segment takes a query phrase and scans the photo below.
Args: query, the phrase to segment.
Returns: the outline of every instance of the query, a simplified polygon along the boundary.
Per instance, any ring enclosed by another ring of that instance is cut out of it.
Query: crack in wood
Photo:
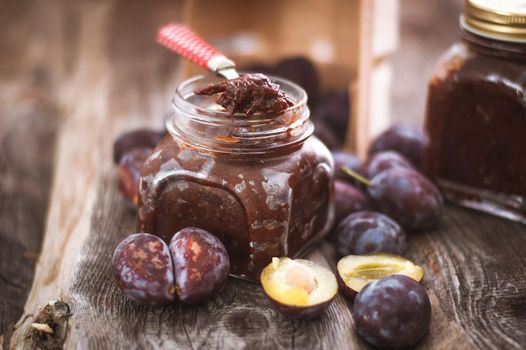
[[[71,315],[71,313],[69,305],[61,301],[51,301],[39,311],[28,328],[25,337],[28,342],[23,346],[29,348],[47,350],[55,350],[62,349],[68,332],[68,321]]]
[[[185,319],[186,317],[186,313],[183,312],[183,318],[182,323],[183,329],[185,333],[187,340],[191,348],[194,350],[196,349],[191,338],[187,328]]]

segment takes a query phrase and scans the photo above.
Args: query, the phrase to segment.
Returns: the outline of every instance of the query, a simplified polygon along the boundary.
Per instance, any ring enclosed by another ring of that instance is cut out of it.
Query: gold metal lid
[[[526,42],[526,0],[465,0],[464,13],[460,20],[463,27],[467,30],[476,34],[500,40],[518,42]]]

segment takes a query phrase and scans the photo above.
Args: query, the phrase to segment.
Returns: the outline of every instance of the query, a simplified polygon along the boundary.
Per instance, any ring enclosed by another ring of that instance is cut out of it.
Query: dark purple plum
[[[313,63],[308,59],[304,57],[289,57],[280,61],[274,66],[272,70],[275,75],[292,81],[301,86],[306,92],[308,97],[309,105],[312,105],[317,102],[320,90],[320,78],[317,70]]]
[[[335,149],[341,146],[340,142],[334,133],[331,128],[330,128],[321,120],[313,120],[312,121],[315,127],[314,134],[317,138],[325,144],[327,148],[331,149]]]
[[[147,233],[137,233],[129,236],[121,242],[115,250],[113,256],[114,276],[119,287],[127,297],[142,304],[153,305],[162,305],[172,303],[175,299],[175,291],[173,266],[168,245],[158,237]]]
[[[343,151],[333,151],[332,153],[334,161],[335,177],[337,179],[352,183],[354,180],[347,174],[342,171],[342,167],[346,167],[360,174],[362,170],[362,163],[358,157],[352,153]]]
[[[148,148],[135,148],[127,153],[120,159],[118,169],[118,185],[121,193],[133,206],[137,206],[140,174],[142,168],[146,160],[152,154],[152,149]]]
[[[439,191],[433,183],[415,170],[401,167],[396,167],[383,171],[372,178],[368,191],[370,197],[373,201],[376,208],[381,212],[389,216],[405,228],[410,231],[420,230],[434,226],[440,221],[443,209],[443,200]]]
[[[190,227],[178,231],[173,237],[169,246],[174,265],[176,292],[180,301],[189,304],[193,304],[200,303],[216,295],[224,285],[227,279],[230,267],[229,257],[226,249],[220,240],[212,234],[199,228]]]
[[[314,108],[313,118],[323,120],[333,131],[337,136],[340,143],[344,143],[347,132],[350,114],[350,103],[349,92],[345,89],[332,91],[321,97],[319,102],[315,109]]]
[[[367,177],[371,178],[381,172],[391,168],[398,167],[403,167],[407,168],[414,169],[414,168],[410,161],[403,156],[399,153],[395,151],[383,151],[371,155],[368,159],[363,166],[363,172]]]
[[[417,343],[428,331],[431,318],[431,304],[427,293],[424,287],[413,279],[403,275],[392,275],[368,284],[359,292],[354,301],[352,315],[358,334],[368,342],[378,347],[401,348],[410,347]]]
[[[335,183],[335,198],[336,224],[352,213],[363,210],[367,207],[367,199],[363,192],[352,185],[344,181],[336,180]]]
[[[144,149],[149,147],[152,151],[166,134],[166,130],[139,129],[121,134],[115,141],[113,147],[113,159],[115,164],[119,164],[123,156],[133,150],[139,148]]]
[[[394,221],[388,217],[380,213],[368,211],[360,211],[347,216],[344,220],[340,222],[335,231],[336,239],[336,248],[337,252],[340,256],[351,255],[359,255],[369,253],[378,252],[391,253],[401,255],[406,249],[406,235],[403,229]]]
[[[374,139],[369,148],[369,154],[373,154],[379,152],[389,150],[397,151],[411,161],[413,165],[419,168],[421,163],[421,154],[424,141],[424,135],[422,127],[420,125],[400,124],[396,124],[389,128]]]

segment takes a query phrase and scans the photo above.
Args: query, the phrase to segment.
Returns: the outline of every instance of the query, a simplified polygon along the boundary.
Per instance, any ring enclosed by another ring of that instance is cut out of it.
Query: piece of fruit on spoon
[[[327,269],[308,260],[300,259],[293,260],[286,257],[278,258],[274,257],[269,265],[262,271],[261,278],[261,282],[264,291],[276,309],[285,315],[292,318],[311,318],[316,316],[327,307],[332,302],[338,291],[338,287],[336,279],[333,273]]]
[[[374,253],[376,254],[356,255],[349,255],[339,260],[337,264],[338,281],[343,294],[352,299],[369,283],[390,275],[405,275],[420,283],[424,276],[424,269],[405,258],[400,256],[384,253]]]

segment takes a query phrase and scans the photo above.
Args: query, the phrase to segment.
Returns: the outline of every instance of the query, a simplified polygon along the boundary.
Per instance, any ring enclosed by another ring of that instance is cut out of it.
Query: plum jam
[[[526,223],[526,26],[526,11],[517,9],[485,6],[483,0],[471,0],[466,2],[465,12],[460,21],[461,40],[453,45],[442,57],[429,84],[425,129],[426,137],[423,153],[423,168],[439,185],[447,199],[458,204],[520,222]],[[507,6],[511,4],[492,2],[493,6]]]
[[[295,84],[276,78],[272,79],[294,104],[278,113],[233,114],[216,104],[215,96],[198,95],[193,92],[210,84],[219,83],[220,79],[214,76],[191,78],[178,87],[172,102],[174,113],[167,121],[168,134],[160,143],[146,162],[141,175],[137,216],[138,232],[149,232],[169,241],[176,232],[186,227],[198,227],[216,235],[226,247],[229,254],[232,275],[257,281],[263,268],[276,256],[298,257],[328,232],[334,221],[333,162],[330,151],[312,134],[313,130],[305,92]]]

